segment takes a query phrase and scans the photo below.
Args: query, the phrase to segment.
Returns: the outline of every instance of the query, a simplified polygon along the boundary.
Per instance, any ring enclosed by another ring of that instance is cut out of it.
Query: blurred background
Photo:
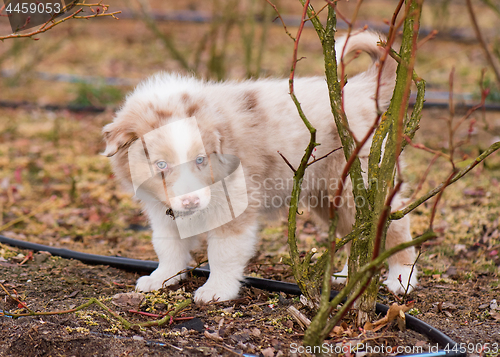
[[[43,34],[34,36],[40,40],[22,39],[4,41],[0,46],[1,100],[24,100],[41,105],[59,103],[85,105],[106,105],[118,103],[134,84],[157,71],[176,71],[217,80],[288,76],[293,42],[286,34],[272,7],[264,0],[216,0],[206,1],[182,0],[178,1],[140,0],[115,1],[110,0],[110,11],[122,11],[118,21],[110,17],[87,20],[71,20]],[[422,18],[421,38],[438,29],[439,34],[419,51],[417,62],[417,73],[428,81],[430,89],[447,90],[450,69],[454,66],[458,77],[455,86],[457,93],[477,93],[481,69],[488,64],[474,33],[465,2],[461,0],[436,0],[425,2]],[[474,0],[473,4],[478,21],[487,43],[498,60],[500,41],[498,0]],[[390,20],[396,4],[392,1],[375,0],[363,3],[353,28],[361,28],[365,25],[386,34],[389,27],[386,23]],[[300,55],[306,57],[298,67],[298,76],[322,75],[323,69],[321,45],[313,28],[308,23],[300,48]],[[300,20],[301,6],[299,1],[276,0],[275,3],[293,36]],[[356,6],[356,1],[338,1],[338,9],[345,18],[351,19]],[[11,34],[8,18],[0,16],[0,35]],[[338,28],[340,32],[346,29],[346,24],[339,17]],[[486,75],[487,83],[495,81],[491,69]],[[321,1],[314,1],[317,11],[325,4]]]
[[[69,21],[33,38],[0,41],[0,232],[5,236],[96,253],[155,260],[155,255],[149,242],[150,232],[139,206],[116,185],[107,158],[98,155],[104,148],[100,132],[129,91],[141,80],[159,71],[178,72],[212,80],[276,77],[288,78],[292,59],[293,41],[286,33],[273,8],[264,0],[213,0],[207,1],[109,0],[109,11],[121,11],[117,20],[109,17]],[[445,152],[449,149],[447,123],[440,119],[452,116],[448,108],[451,70],[455,69],[454,86],[457,122],[481,97],[480,84],[489,89],[486,110],[479,110],[466,119],[454,135],[454,140],[464,143],[454,154],[463,167],[500,136],[500,86],[473,29],[465,0],[434,0],[425,2],[421,23],[421,39],[437,29],[438,34],[419,48],[415,71],[428,82],[427,104],[416,141]],[[441,234],[438,242],[446,241],[451,244],[430,247],[433,251],[421,260],[430,273],[445,270],[460,253],[469,260],[477,255],[482,270],[495,271],[499,258],[498,208],[500,204],[499,161],[497,155],[468,177],[446,191],[443,207],[438,214],[436,228]],[[422,193],[440,183],[449,173],[449,163],[443,158],[434,159],[432,155],[409,147],[407,178],[415,190],[430,162],[434,163],[420,189]],[[500,2],[496,0],[473,0],[472,5],[485,42],[498,69],[500,56]],[[321,45],[313,28],[307,25],[300,42],[297,76],[323,75],[324,71]],[[372,0],[362,4],[353,28],[366,26],[386,34],[396,1]],[[265,225],[262,235],[265,252],[255,260],[286,255],[286,223],[282,220]],[[274,0],[291,34],[295,36],[302,9],[299,0]],[[299,234],[303,250],[323,242],[327,235],[305,216]],[[427,226],[427,215],[431,208],[424,205],[414,215],[413,234],[421,234]],[[338,1],[338,9],[345,18],[351,19],[357,5],[355,1]],[[364,70],[369,59],[362,57],[347,66],[348,75]],[[7,17],[0,17],[0,36],[10,34],[11,30]],[[261,275],[260,265],[250,265],[251,274]],[[279,279],[286,266],[269,272]],[[347,24],[338,18],[339,34],[347,29]],[[317,0],[312,3],[318,11],[326,3]],[[484,242],[478,249],[477,242],[484,238]]]

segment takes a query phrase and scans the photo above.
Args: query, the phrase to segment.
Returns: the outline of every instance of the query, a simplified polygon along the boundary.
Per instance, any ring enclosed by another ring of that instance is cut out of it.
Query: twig
[[[432,30],[427,36],[419,41],[417,45],[417,49],[420,49],[424,44],[430,40],[434,39],[439,32],[438,30]]]
[[[420,179],[418,184],[417,187],[412,195],[409,200],[410,201],[414,200],[419,191],[421,190],[426,179],[429,173],[431,168],[436,161],[439,156],[440,156],[439,153],[437,155],[436,153],[430,162],[424,173]]]
[[[311,321],[311,320],[292,305],[287,308],[287,312],[295,318],[295,319],[303,329],[305,329],[310,325]]]
[[[279,151],[277,151],[278,153],[289,167],[295,174],[296,170],[293,166],[283,154]]]
[[[6,3],[3,3],[5,4],[1,6],[0,9],[0,17],[8,17],[12,16],[12,14],[8,15],[6,14],[2,14],[2,13],[6,6]]]
[[[216,343],[210,343],[210,345],[218,347],[223,349],[238,356],[242,357],[245,356],[241,353],[235,351],[230,348],[220,344]]]
[[[95,12],[94,14],[86,16],[77,16],[83,11],[83,7],[72,14],[57,21],[54,21],[53,17],[49,20],[43,24],[36,30],[28,33],[22,34],[15,33],[5,36],[0,36],[0,42],[6,39],[19,38],[30,38],[35,35],[43,33],[64,22],[71,19],[87,19],[99,17],[113,17],[114,19],[118,19],[115,15],[121,13],[121,11],[117,11],[109,13],[105,12],[109,9],[109,5],[101,4],[102,3],[87,4],[85,2],[79,3],[66,5],[62,10],[63,12],[67,10],[69,6],[73,7],[74,6],[96,7],[100,7],[104,10],[101,12]]]
[[[20,304],[20,306],[22,306],[27,309],[30,313],[33,313],[33,311],[28,307],[26,303],[22,302],[16,297],[13,296],[5,287],[1,282],[0,285],[0,286],[2,289],[10,298],[18,303],[18,308]],[[0,315],[4,315],[5,313],[6,312],[2,312]],[[14,289],[16,296],[18,295],[16,291]]]
[[[448,133],[449,155],[449,160],[452,166],[453,170],[455,170],[455,164],[453,159],[454,149],[455,149],[454,145],[453,136],[454,138],[453,122],[455,111],[454,103],[453,98],[453,82],[455,69],[456,68],[452,67],[449,77],[449,118],[447,119]]]
[[[451,179],[452,179],[456,172],[456,168],[454,167],[452,171],[442,187],[440,191],[437,195],[433,206],[432,208],[429,226],[431,230],[432,229],[435,216],[437,208],[437,206],[441,198],[443,193],[446,188],[450,183]]]
[[[433,154],[436,156],[440,156],[445,158],[448,160],[450,159],[450,155],[440,151],[432,149],[420,143],[413,143],[413,142],[407,135],[403,135],[403,137],[409,145],[417,149],[421,149],[422,150]]]
[[[297,225],[296,220],[297,210],[301,189],[301,183],[310,158],[314,149],[318,144],[316,141],[316,130],[309,121],[305,115],[294,91],[294,79],[297,62],[298,45],[305,23],[306,16],[309,10],[310,0],[304,0],[301,21],[294,43],[292,63],[289,79],[289,89],[290,95],[304,124],[307,128],[310,134],[310,139],[308,145],[297,169],[295,170],[289,165],[294,171],[293,180],[294,184],[292,189],[288,217],[288,242],[293,273],[298,285],[307,298],[312,299],[314,294],[313,290],[317,291],[317,287],[312,283],[306,275],[309,270],[308,265],[303,264],[300,259],[296,239],[296,229]],[[319,21],[316,17],[310,20],[314,23]]]
[[[418,261],[422,253],[422,250],[420,249],[418,254],[415,260],[412,265],[411,269],[406,286],[405,288],[404,286],[402,287],[406,290],[405,291],[401,300],[404,301],[405,301],[408,293],[408,291],[411,286],[411,284],[410,284],[412,276],[413,276],[416,264]]]
[[[286,34],[295,42],[296,41],[296,37],[295,39],[288,30],[284,21],[280,13],[277,8],[270,0],[266,0],[267,3],[271,5],[277,14],[277,16],[280,20],[282,24]]]
[[[417,200],[412,202],[412,203],[403,209],[392,213],[389,218],[391,220],[397,220],[403,218],[404,216],[412,211],[430,198],[438,194],[443,188],[452,184],[458,180],[470,171],[487,157],[493,153],[500,149],[500,141],[493,144],[485,151],[475,159],[473,163],[470,164],[466,167],[455,174],[452,178],[447,185],[447,180],[428,192]]]
[[[495,75],[497,82],[499,89],[500,87],[500,71],[497,67],[494,61],[486,43],[483,37],[476,18],[471,1],[472,0],[466,0],[466,3],[471,22],[477,38],[484,52],[486,58]]]
[[[306,166],[309,166],[327,157],[333,153],[343,148],[341,147],[343,146],[337,147],[339,148],[334,149],[321,157],[315,159]]]
[[[180,275],[184,274],[189,273],[194,270],[198,268],[203,264],[209,261],[207,260],[203,260],[205,261],[198,262],[196,266],[189,268],[184,269],[180,271],[174,275],[164,280],[162,284],[162,288],[164,286],[166,282]]]
[[[384,207],[378,221],[376,234],[374,244],[372,260],[376,259],[380,253],[381,242],[383,235],[383,233],[387,226],[387,219],[390,213],[391,208],[391,204],[395,196],[399,191],[401,187],[403,182],[399,180],[396,185],[391,191],[388,196]]]

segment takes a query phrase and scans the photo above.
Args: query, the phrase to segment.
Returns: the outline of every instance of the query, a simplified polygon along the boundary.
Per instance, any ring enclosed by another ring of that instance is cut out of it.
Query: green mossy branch
[[[310,0],[304,0],[304,8],[300,25],[294,40],[294,47],[293,58],[289,81],[290,95],[304,124],[307,128],[310,134],[310,139],[308,145],[297,169],[294,169],[288,161],[283,157],[284,159],[294,172],[293,181],[293,185],[288,216],[288,243],[290,251],[290,263],[296,282],[305,296],[312,301],[316,301],[319,294],[319,286],[315,280],[311,278],[310,270],[311,268],[310,261],[314,252],[310,252],[305,259],[300,259],[299,253],[296,241],[296,217],[298,210],[298,204],[301,192],[301,185],[312,154],[315,147],[319,145],[316,141],[316,130],[307,118],[294,92],[294,78],[297,61],[298,44],[304,25],[309,3]]]
[[[384,215],[387,197],[390,191],[394,186],[397,162],[403,146],[404,121],[408,108],[411,81],[413,77],[413,69],[416,41],[418,36],[421,7],[421,1],[406,1],[405,17],[403,28],[403,36],[399,54],[401,59],[397,69],[395,86],[390,104],[386,113],[382,115],[379,125],[375,131],[368,161],[368,180],[369,184],[368,201],[371,205],[371,211],[369,216],[361,220],[357,217],[356,224],[370,222],[369,233],[361,236],[352,242],[349,260],[349,280],[353,279],[357,271],[371,260],[375,247],[385,247],[385,239],[388,226],[387,221],[388,215]],[[379,272],[374,272],[374,278],[368,282],[366,287],[362,280],[350,291],[358,291],[361,286],[365,286],[364,292],[356,302],[358,313],[357,325],[362,325],[371,318],[374,313],[379,283]],[[413,118],[409,122],[412,130],[416,130],[420,116],[417,109]]]

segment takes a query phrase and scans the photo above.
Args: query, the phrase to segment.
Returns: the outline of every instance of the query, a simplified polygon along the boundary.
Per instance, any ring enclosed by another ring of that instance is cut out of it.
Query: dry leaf
[[[131,293],[121,293],[114,295],[111,302],[115,305],[121,308],[126,309],[137,309],[145,298],[143,294],[138,293],[134,292],[129,292]]]
[[[208,332],[210,331],[205,330],[204,335],[206,337],[210,339],[218,342],[222,342],[223,340],[223,338],[219,336],[218,330],[212,333]]]
[[[373,330],[376,331],[389,323],[398,317],[404,321],[405,323],[404,314],[405,313],[414,307],[414,302],[411,302],[405,305],[398,305],[397,303],[393,303],[390,307],[385,317],[382,318],[372,323]],[[403,318],[400,317],[403,316]],[[399,326],[399,320],[398,323]]]

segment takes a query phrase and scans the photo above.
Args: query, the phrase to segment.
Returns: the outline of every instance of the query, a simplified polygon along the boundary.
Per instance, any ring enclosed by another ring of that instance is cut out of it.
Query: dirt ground
[[[295,306],[311,318],[311,312],[301,304],[296,296],[266,292],[259,289],[244,287],[239,300],[202,306],[191,304],[175,318],[193,318],[185,321],[170,320],[166,325],[126,330],[117,320],[95,305],[75,313],[47,316],[12,318],[0,316],[0,356],[149,356],[163,355],[180,356],[229,356],[238,355],[281,356],[295,355],[293,347],[300,346],[303,330],[287,311],[288,306]],[[90,266],[74,260],[68,260],[36,252],[33,259],[21,264],[28,252],[2,245],[0,250],[5,259],[0,262],[0,281],[8,291],[34,311],[52,311],[73,309],[92,298],[98,298],[106,305],[131,322],[151,321],[155,318],[128,312],[130,309],[159,314],[167,312],[172,306],[189,297],[204,282],[204,278],[191,277],[184,282],[158,293],[145,294],[144,302],[132,301],[124,307],[115,294],[131,292],[139,273],[131,273],[104,266]],[[459,272],[451,266],[446,273],[422,277],[418,288],[408,298],[415,301],[417,317],[441,330],[458,342],[475,344],[491,344],[500,343],[500,331],[499,314],[490,308],[490,302],[498,297],[498,280],[495,275],[484,273],[472,278]],[[353,340],[378,346],[385,345],[428,349],[436,343],[412,331],[401,332],[393,325],[376,333],[365,332],[356,337],[338,336],[328,341],[333,345]],[[260,276],[271,278],[283,277],[283,267],[272,265],[263,270],[255,260],[247,271],[261,271]],[[2,290],[0,309],[8,311],[27,312]],[[382,289],[379,301],[389,304],[395,300],[391,295]]]
[[[87,253],[155,260],[148,223],[136,201],[122,191],[114,179],[107,159],[98,154],[104,150],[100,129],[113,119],[113,112],[132,85],[113,86],[44,80],[38,72],[125,78],[132,84],[159,70],[183,71],[142,23],[129,17],[120,21],[68,22],[36,40],[0,43],[0,70],[9,70],[0,77],[1,101],[30,102],[32,107],[12,109],[0,107],[0,234],[8,237]],[[300,346],[304,331],[286,309],[293,305],[311,319],[312,313],[301,304],[298,297],[244,287],[239,300],[202,306],[191,304],[162,326],[128,329],[97,304],[72,313],[14,319],[0,314],[0,356],[243,356],[294,356],[294,347]],[[494,343],[500,344],[500,223],[500,155],[494,155],[444,192],[433,226],[439,237],[423,245],[417,266],[420,273],[420,285],[407,298],[416,302],[412,314],[466,345],[471,355],[497,356]],[[70,310],[94,298],[132,323],[151,321],[156,318],[128,310],[163,316],[203,284],[204,278],[193,277],[159,293],[143,294],[142,299],[118,294],[131,293],[141,272],[128,272],[104,266],[93,266],[40,253],[33,253],[0,244],[0,285],[0,310],[15,313]],[[485,62],[476,43],[451,41],[438,37],[424,45],[417,58],[417,73],[428,81],[430,90],[448,90],[449,71],[455,66],[455,91],[477,94],[480,74]],[[285,219],[278,217],[262,222],[259,251],[246,270],[246,275],[292,282],[291,270],[279,260],[288,254]],[[462,124],[453,137],[464,144],[454,151],[458,169],[466,166],[500,136],[500,112],[476,112]],[[394,324],[375,333],[347,329],[351,322],[348,316],[344,330],[327,341],[335,347],[351,341],[410,348],[405,353],[425,352],[436,343],[411,331],[401,332]],[[446,158],[438,158],[418,186],[434,155],[408,146],[406,153],[405,179],[409,196],[423,194],[445,180],[451,168]],[[262,64],[262,75],[271,77],[288,76],[292,43],[280,26],[271,26]],[[446,109],[425,109],[415,141],[447,154],[449,148]],[[441,29],[468,28],[468,17],[460,0],[445,8],[446,0],[425,5],[422,26]],[[181,23],[159,24],[193,64],[196,48],[210,29],[209,24]],[[320,43],[310,28],[304,29],[299,76],[323,74]],[[304,252],[324,245],[327,231],[305,215],[299,218],[299,249]],[[229,38],[226,55],[227,77],[237,79],[245,77],[242,41],[236,29]],[[392,2],[379,0],[365,3],[360,12],[358,26],[369,20],[381,23],[391,15]],[[427,229],[433,202],[428,202],[412,212],[412,234],[417,237]],[[97,114],[42,110],[39,105],[67,104],[104,106],[105,111]],[[197,1],[150,2],[153,9],[209,11]],[[478,4],[487,38],[496,29],[497,17]],[[283,1],[277,2],[284,14],[299,15],[301,7]],[[202,76],[208,69],[209,46],[201,54],[199,70]],[[398,300],[382,287],[378,301],[388,305]],[[353,13],[355,2],[341,2],[341,11],[347,16]],[[193,266],[207,259],[205,250],[194,251]],[[0,18],[0,34],[11,31],[4,18]],[[339,252],[336,266],[340,271],[346,253]],[[120,10],[121,2],[111,1],[112,10]],[[457,107],[455,124],[465,112]],[[491,353],[477,351],[487,345]]]

